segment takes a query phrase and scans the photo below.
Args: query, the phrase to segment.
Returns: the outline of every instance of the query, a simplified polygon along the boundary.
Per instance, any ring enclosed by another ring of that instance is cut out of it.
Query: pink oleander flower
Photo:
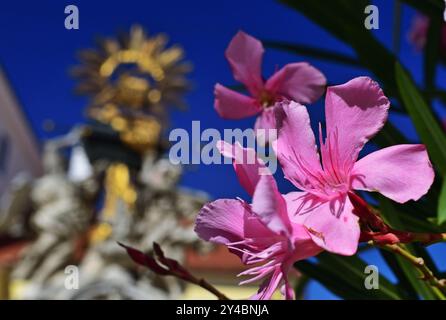
[[[195,232],[204,240],[226,245],[231,252],[239,256],[243,263],[253,267],[239,274],[253,277],[239,284],[251,283],[260,279],[264,280],[258,292],[250,299],[270,299],[276,289],[283,283],[282,292],[286,299],[293,299],[294,292],[288,281],[287,274],[295,262],[318,254],[322,249],[313,242],[307,230],[299,222],[297,218],[293,223],[290,219],[290,210],[294,210],[294,203],[289,202],[287,197],[280,194],[273,176],[269,174],[259,175],[267,169],[261,159],[257,159],[253,149],[245,149],[238,145],[232,146],[220,141],[219,146],[221,153],[233,159],[234,167],[241,184],[252,197],[252,205],[240,199],[220,199],[207,204],[202,208],[196,220]],[[247,161],[247,159],[254,159],[254,161]]]
[[[427,39],[430,23],[429,17],[422,15],[417,15],[413,20],[411,28],[409,34],[409,40],[418,50],[422,50],[426,45]],[[439,49],[441,54],[443,58],[446,58],[446,23],[443,23],[441,28],[440,45]]]
[[[264,49],[260,41],[240,30],[234,37],[226,50],[225,55],[231,67],[235,79],[244,84],[250,96],[245,95],[229,89],[219,84],[215,85],[215,108],[219,115],[226,119],[239,119],[260,114],[255,124],[256,129],[268,129],[275,128],[274,114],[271,107],[277,102],[285,98],[305,104],[313,103],[323,94],[327,80],[321,72],[306,62],[288,64],[276,72],[266,81],[262,78],[261,67]]]
[[[377,83],[366,77],[358,77],[342,85],[328,87],[325,101],[326,125],[326,138],[323,142],[321,127],[319,125],[320,157],[315,142],[315,137],[311,129],[309,116],[306,108],[294,102],[283,102],[275,109],[279,134],[273,145],[286,178],[302,191],[288,196],[294,199],[296,209],[295,213],[297,221],[302,221],[316,243],[328,251],[344,255],[353,255],[357,249],[360,230],[357,216],[352,213],[353,208],[347,194],[355,190],[375,191],[397,202],[402,203],[412,200],[417,200],[429,190],[434,178],[434,172],[424,145],[399,145],[388,147],[372,153],[358,160],[359,153],[367,141],[381,129],[386,121],[390,104]]]

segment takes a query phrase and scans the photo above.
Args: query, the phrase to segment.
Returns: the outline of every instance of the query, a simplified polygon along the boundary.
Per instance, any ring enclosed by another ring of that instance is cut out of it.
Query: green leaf
[[[426,283],[420,279],[421,276],[419,271],[409,262],[399,255],[395,257],[404,273],[411,284],[420,296],[427,300],[434,300],[437,296],[433,292],[433,288]],[[413,253],[413,250],[411,246],[401,246],[405,249]]]
[[[426,146],[431,159],[440,173],[444,176],[446,175],[446,137],[441,127],[429,106],[425,101],[411,78],[399,63],[396,63],[395,70],[396,82],[402,99],[409,114],[422,141]]]
[[[446,220],[446,179],[444,179],[439,199],[438,208],[438,223],[439,225],[443,224]]]
[[[387,94],[391,96],[397,96],[397,92],[393,75],[387,71],[392,69],[396,60],[393,54],[383,46],[380,42],[376,40],[372,33],[364,27],[364,21],[365,15],[364,10],[369,1],[332,0],[328,1],[302,0],[281,0],[279,1],[297,10],[339,39],[350,45],[355,50],[360,64],[371,70],[384,84]]]
[[[432,90],[424,90],[423,93],[424,94],[431,97],[435,99],[439,99],[442,103],[446,105],[446,91],[442,90],[438,88],[436,88]]]
[[[386,147],[398,144],[403,144],[408,143],[407,139],[403,136],[397,128],[396,129],[390,121],[387,121],[383,128],[380,131],[373,139],[372,142],[373,142],[377,144],[381,147]]]
[[[302,274],[299,278],[297,284],[296,284],[294,289],[295,293],[295,296],[297,300],[303,300],[305,296],[305,291],[311,279],[307,276],[304,274]]]
[[[406,294],[405,299],[418,300],[419,298],[418,292],[416,290],[412,285],[411,281],[410,281],[395,254],[389,252],[383,249],[378,249],[381,255],[385,261],[397,278],[399,282],[398,281],[398,285],[402,288],[404,293]]]
[[[389,264],[395,274],[403,284],[410,284],[414,291],[419,295],[425,299],[430,300],[437,299],[432,287],[430,287],[427,283],[420,279],[420,273],[413,265],[401,256],[395,256],[394,259],[398,262],[396,266],[390,263]],[[405,230],[405,226],[394,213],[395,209],[391,201],[384,197],[380,197],[380,203],[381,215],[385,221],[387,223],[395,229]],[[412,245],[404,245],[403,248],[414,254],[416,253]],[[386,259],[386,255],[382,256]]]
[[[300,261],[295,264],[295,266],[297,269],[306,275],[319,282],[323,285],[329,290],[333,293],[341,298],[345,299],[356,300],[361,298],[365,299],[367,297],[362,297],[362,292],[358,290],[347,281],[339,279],[333,274],[330,268],[305,261]]]
[[[417,232],[441,233],[446,232],[446,225],[440,226],[436,223],[432,223],[433,219],[437,223],[436,213],[436,204],[432,207],[430,201],[426,198],[416,202],[413,201],[403,204],[392,203],[392,212],[391,217],[398,221],[397,225],[404,226],[404,231]],[[381,195],[378,193],[367,193],[367,196],[372,197],[378,203],[381,199]],[[438,198],[433,197],[434,201]]]
[[[438,275],[440,272],[431,256],[430,255],[427,250],[422,244],[418,243],[413,243],[412,246],[416,255],[422,258],[428,267],[434,274],[434,275]]]
[[[375,290],[367,290],[364,285],[364,281],[367,274],[364,273],[364,270],[367,265],[363,260],[356,256],[346,257],[336,255],[324,252],[318,256],[318,264],[311,263],[307,261],[296,262],[295,266],[302,272],[323,284],[328,289],[337,295],[345,299],[388,299],[397,300],[402,299],[400,292],[388,279],[381,275],[379,279],[379,289]]]
[[[442,0],[421,0],[423,1],[417,0],[401,0],[404,2],[412,6],[418,10],[429,16],[438,16],[440,12],[441,13],[443,12],[444,8],[444,1]]]
[[[303,45],[284,42],[265,40],[261,41],[266,47],[276,49],[287,51],[304,56],[306,56],[318,59],[330,61],[336,63],[346,64],[351,66],[365,68],[356,58],[346,55],[334,52],[330,50],[321,49]]]

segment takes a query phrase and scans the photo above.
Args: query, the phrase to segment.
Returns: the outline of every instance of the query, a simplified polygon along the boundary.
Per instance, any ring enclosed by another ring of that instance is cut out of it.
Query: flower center
[[[274,105],[276,101],[277,100],[275,95],[270,92],[266,90],[262,90],[259,95],[258,100],[260,104],[263,108],[268,108]]]
[[[344,195],[350,190],[350,175],[352,162],[347,159],[342,159],[340,156],[337,130],[330,132],[325,142],[322,137],[321,125],[319,128],[319,138],[321,142],[320,153],[322,160],[321,166],[316,168],[308,164],[300,154],[294,152],[296,161],[289,159],[296,167],[298,171],[297,178],[294,179],[294,183],[302,190],[312,194],[322,200],[332,200]]]
[[[335,199],[341,196],[346,194],[349,190],[349,186],[347,183],[343,182],[335,184],[331,182],[326,182],[328,183],[324,185],[322,192],[319,192],[321,198],[325,199],[326,200],[330,200]]]

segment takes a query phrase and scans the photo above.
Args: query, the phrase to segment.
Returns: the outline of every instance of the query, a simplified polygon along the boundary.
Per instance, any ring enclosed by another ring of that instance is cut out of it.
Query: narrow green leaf
[[[442,0],[401,0],[404,2],[410,5],[427,15],[432,16],[436,16],[444,10],[444,1]]]
[[[364,67],[359,60],[353,57],[346,55],[334,52],[330,50],[326,50],[303,45],[284,42],[265,40],[261,41],[266,47],[276,49],[287,51],[300,55],[328,61],[336,63],[346,64],[351,66],[364,68]]]
[[[424,94],[431,97],[435,99],[439,99],[442,103],[446,105],[446,91],[442,90],[438,88],[436,88],[432,90],[424,90],[423,93]]]
[[[400,286],[405,294],[405,299],[415,300],[419,300],[419,295],[415,288],[412,285],[411,281],[410,281],[395,254],[389,252],[383,249],[378,249],[381,255],[385,261],[397,278],[399,282],[398,281],[398,286]]]
[[[297,300],[303,300],[305,297],[305,292],[309,282],[311,280],[307,275],[303,274],[299,277],[297,284],[296,284],[294,289],[295,293],[295,296]]]
[[[300,0],[281,0],[279,1],[297,10],[339,39],[350,45],[356,52],[359,62],[370,70],[383,82],[387,94],[391,96],[398,96],[393,75],[387,71],[393,67],[396,60],[393,54],[373,36],[372,32],[364,27],[364,21],[365,15],[364,10],[369,1],[332,0],[328,1]]]
[[[407,139],[403,136],[399,130],[389,121],[387,121],[383,128],[380,131],[373,139],[372,142],[373,142],[377,144],[381,147],[387,147],[398,144],[403,144],[408,143]]]
[[[426,247],[419,243],[413,243],[412,246],[416,255],[422,258],[430,270],[436,275],[440,274],[440,272],[434,261],[431,256],[428,252],[426,248]]]
[[[379,285],[379,289],[375,290],[367,290],[364,285],[364,281],[367,274],[364,273],[364,270],[367,265],[363,260],[356,256],[348,257],[343,257],[328,253],[323,253],[318,256],[319,264],[314,264],[306,261],[302,261],[295,264],[300,271],[322,283],[328,289],[339,296],[345,299],[401,299],[402,297],[397,288],[384,276],[380,275]]]
[[[438,223],[439,225],[443,224],[446,220],[446,179],[444,179],[439,199],[438,208]]]
[[[417,269],[401,256],[396,257],[403,271],[412,285],[415,289],[424,299],[428,300],[432,300],[436,299],[436,295],[433,292],[433,288],[432,288],[422,280],[420,279],[421,275]],[[407,250],[413,252],[413,249],[409,246],[402,246]]]
[[[359,291],[347,281],[339,280],[332,272],[329,267],[322,266],[311,263],[307,261],[300,261],[295,264],[295,266],[298,270],[308,276],[317,281],[327,288],[331,292],[343,299],[355,300],[360,299],[365,299],[368,297],[363,297],[361,291]]]
[[[441,233],[446,232],[446,225],[440,226],[436,223],[432,223],[433,220],[437,221],[436,212],[437,210],[436,203],[433,207],[427,198],[416,202],[410,202],[403,204],[392,203],[392,217],[396,219],[399,223],[396,225],[404,226],[404,231],[416,232],[420,232]],[[381,195],[378,193],[367,193],[368,196],[379,202]],[[432,197],[432,201],[436,202],[438,198],[436,197]]]
[[[431,159],[437,168],[444,177],[446,174],[446,137],[441,127],[431,109],[425,101],[411,78],[399,63],[396,63],[395,70],[396,80],[399,91],[406,108],[422,141],[426,146]]]
[[[364,286],[364,280],[367,275],[363,272],[367,265],[362,259],[357,256],[345,257],[327,253],[320,256],[319,261],[324,264],[333,266],[336,274],[340,277],[344,277],[347,273],[350,280],[352,278],[357,279],[358,289],[362,291],[369,291]],[[377,295],[380,298],[386,296],[386,299],[399,299],[400,297],[395,287],[388,279],[381,275],[380,276],[380,286],[379,290],[371,290],[374,291],[381,291],[381,294]]]
[[[415,292],[425,299],[430,300],[437,299],[432,287],[431,288],[427,283],[420,279],[420,273],[412,264],[400,256],[395,256],[398,266],[397,268],[391,264],[389,265],[400,280],[401,278],[404,283],[410,283]],[[391,201],[384,197],[380,197],[380,204],[381,214],[384,220],[395,229],[405,230],[405,227],[394,212],[396,211]],[[414,249],[410,244],[403,247],[413,254],[416,254]]]

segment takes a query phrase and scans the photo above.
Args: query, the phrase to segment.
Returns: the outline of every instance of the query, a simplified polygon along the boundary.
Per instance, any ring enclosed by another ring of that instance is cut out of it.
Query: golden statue
[[[170,106],[184,107],[183,95],[189,88],[189,84],[185,76],[191,69],[191,65],[183,60],[184,52],[177,44],[166,49],[167,37],[161,34],[153,37],[148,37],[140,26],[133,26],[128,34],[124,35],[117,39],[111,38],[99,39],[97,49],[88,49],[80,52],[81,65],[73,68],[73,75],[80,80],[76,90],[80,94],[86,95],[91,99],[87,112],[89,117],[110,126],[120,134],[121,140],[137,151],[142,151],[152,148],[158,144],[162,128],[166,120],[166,108]]]

